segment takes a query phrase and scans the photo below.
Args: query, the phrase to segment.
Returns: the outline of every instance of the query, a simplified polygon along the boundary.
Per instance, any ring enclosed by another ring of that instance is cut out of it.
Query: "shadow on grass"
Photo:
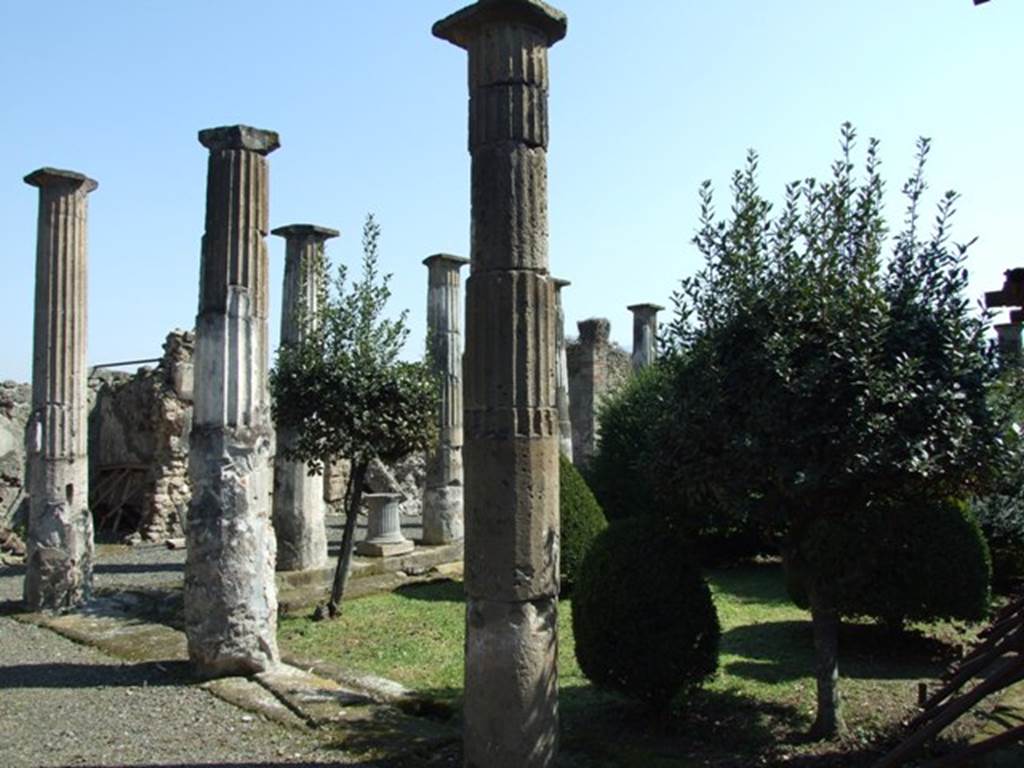
[[[844,623],[840,632],[839,647],[841,676],[850,678],[888,680],[913,680],[938,674],[945,663],[954,656],[955,649],[946,643],[914,631],[894,635],[881,625]],[[722,635],[722,652],[744,657],[748,660],[731,662],[724,667],[729,674],[766,683],[783,683],[812,675],[814,660],[813,639],[810,621],[779,621],[733,627]]]
[[[795,707],[761,701],[733,691],[712,691],[700,689],[677,698],[669,713],[656,713],[643,705],[586,685],[563,688],[561,692],[562,742],[566,765],[593,766],[621,766],[625,768],[663,768],[704,765],[725,766],[747,766],[757,764],[757,758],[773,755],[778,746],[797,737],[808,725]]]
[[[774,562],[766,563],[750,563],[731,568],[710,569],[708,577],[716,592],[730,596],[739,602],[767,606],[793,606],[785,588],[781,564]]]
[[[398,587],[393,593],[407,599],[434,602],[464,602],[465,597],[462,582],[446,580]]]

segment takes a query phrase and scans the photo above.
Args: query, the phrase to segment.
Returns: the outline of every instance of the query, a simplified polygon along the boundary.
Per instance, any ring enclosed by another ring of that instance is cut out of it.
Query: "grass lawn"
[[[949,659],[953,645],[964,640],[952,626],[934,624],[896,641],[871,624],[848,624],[841,635],[841,686],[849,735],[839,744],[800,744],[800,736],[811,724],[814,703],[813,650],[808,613],[793,606],[786,597],[779,565],[758,564],[710,572],[709,577],[722,627],[720,672],[704,689],[676,702],[672,714],[658,718],[628,700],[596,690],[582,675],[575,660],[569,603],[560,605],[560,702],[562,717],[562,765],[643,767],[795,765],[850,766],[871,764],[871,751],[864,748],[911,710],[919,681],[933,681]],[[304,618],[286,618],[280,623],[281,648],[305,659],[327,661],[351,670],[376,674],[456,704],[461,693],[464,608],[461,583],[440,582],[350,601],[337,621],[316,623]]]

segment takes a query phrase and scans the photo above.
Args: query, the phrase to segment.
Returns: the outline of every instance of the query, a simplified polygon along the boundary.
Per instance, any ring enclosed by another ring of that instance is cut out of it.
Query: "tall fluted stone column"
[[[184,596],[189,657],[200,676],[247,674],[266,669],[277,660],[276,632],[275,541],[270,521],[271,455],[272,434],[267,381],[268,256],[265,239],[268,229],[268,172],[266,156],[279,146],[277,133],[243,126],[230,126],[199,131],[199,142],[209,150],[205,231],[202,242],[200,291],[196,330],[194,411],[188,462],[192,493],[188,517]]]
[[[648,303],[634,305],[627,307],[633,313],[633,347],[631,361],[634,370],[638,371],[651,365],[656,361],[657,313],[665,307]]]
[[[428,267],[428,300],[427,304],[428,352],[431,363],[440,380],[441,398],[438,421],[439,433],[437,446],[428,457],[423,503],[423,540],[425,544],[439,545],[462,539],[464,534],[463,509],[463,417],[461,319],[462,309],[460,268],[470,260],[446,254],[435,254],[422,262]]]
[[[278,428],[276,434],[276,452],[274,464],[274,486],[272,517],[277,546],[277,569],[284,571],[317,569],[325,566],[327,561],[327,542],[325,520],[324,475],[310,475],[304,462],[289,460],[285,455],[285,450],[297,437],[291,429]],[[296,224],[273,229],[272,234],[286,238],[286,254],[282,299],[280,344],[295,344],[303,339],[305,318],[315,319],[324,285],[324,245],[327,240],[339,236],[338,230],[306,224]]]
[[[536,768],[553,765],[557,749],[557,617],[559,526],[558,422],[555,393],[555,285],[549,277],[546,173],[548,70],[547,49],[566,34],[566,16],[538,0],[482,0],[435,24],[433,34],[469,51],[472,225],[471,274],[467,282],[465,382],[465,584],[467,595],[464,725],[464,764],[469,768]]]
[[[93,531],[88,503],[86,330],[87,326],[87,195],[98,187],[95,181],[79,173],[43,167],[25,177],[25,183],[39,188],[32,386],[32,409],[28,432],[28,472],[30,500],[24,597],[28,610],[56,610],[78,606],[90,597],[92,579]]]
[[[556,278],[553,280],[556,290],[556,352],[557,358],[556,381],[556,401],[559,424],[559,437],[561,453],[571,462],[573,458],[572,431],[570,412],[567,355],[564,332],[564,314],[562,302],[562,289],[570,285],[570,281]]]

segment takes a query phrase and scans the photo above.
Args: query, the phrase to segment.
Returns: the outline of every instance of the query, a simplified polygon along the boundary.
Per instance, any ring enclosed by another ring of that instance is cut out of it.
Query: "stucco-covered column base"
[[[553,765],[557,749],[558,726],[557,635],[557,598],[545,598],[532,601],[507,603],[469,598],[467,602],[467,618],[465,655],[464,764],[467,768],[543,768]]]
[[[441,545],[460,540],[464,537],[463,506],[464,495],[462,485],[444,485],[431,487],[429,484],[424,490],[424,509],[430,509],[432,513],[429,517],[424,513],[423,520],[423,543],[429,545]]]
[[[24,600],[29,611],[69,609],[84,604],[91,596],[93,552],[92,520],[88,507],[88,489],[85,457],[77,460],[36,460],[31,470],[33,503],[31,507],[26,546],[26,573],[24,587]]]
[[[274,480],[273,525],[277,542],[277,570],[286,571],[319,569],[326,566],[328,551],[325,520],[324,483],[323,475],[310,476],[305,463],[287,460],[279,454],[275,462]],[[278,446],[282,445],[284,441],[278,433]]]
[[[277,662],[276,627],[277,604],[274,571],[276,546],[268,511],[271,442],[268,428],[231,429],[219,428],[193,429],[190,448],[190,475],[193,485],[187,532],[186,578],[184,587],[185,623],[189,656],[198,674],[204,677],[253,674],[269,668]]]

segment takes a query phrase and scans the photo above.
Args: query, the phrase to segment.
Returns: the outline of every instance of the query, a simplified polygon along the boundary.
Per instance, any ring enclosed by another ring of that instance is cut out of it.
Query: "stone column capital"
[[[567,28],[567,16],[561,11],[539,0],[480,0],[435,23],[432,28],[433,35],[466,50],[472,40],[486,27],[496,25],[523,25],[540,31],[546,38],[549,48],[566,36]]]
[[[636,315],[645,316],[653,315],[660,311],[664,310],[665,306],[658,305],[651,303],[642,303],[628,306],[627,309]]]
[[[425,258],[422,263],[430,269],[437,267],[447,268],[457,270],[463,266],[470,263],[470,259],[450,254],[442,253],[437,253]]]
[[[244,125],[232,125],[205,129],[198,131],[198,140],[205,147],[211,151],[226,150],[245,150],[252,151],[264,156],[269,154],[280,147],[279,135],[275,131],[256,128]]]
[[[311,239],[321,242],[340,236],[339,230],[312,224],[291,224],[272,229],[271,234],[290,240],[295,239]]]
[[[46,167],[42,167],[25,176],[23,181],[28,185],[40,188],[60,186],[65,186],[73,190],[84,187],[84,191],[87,195],[98,187],[98,183],[84,174],[75,171]]]

